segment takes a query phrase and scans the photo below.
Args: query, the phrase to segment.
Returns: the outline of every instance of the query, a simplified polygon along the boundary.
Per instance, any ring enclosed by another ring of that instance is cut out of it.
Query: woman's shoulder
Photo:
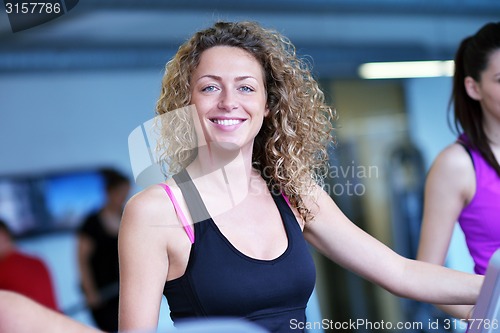
[[[142,220],[155,221],[176,217],[175,211],[163,186],[157,184],[148,187],[132,196],[125,205],[124,215],[125,219]]]
[[[453,143],[442,150],[434,161],[426,180],[426,192],[431,193],[435,192],[439,193],[440,189],[446,189],[450,195],[454,193],[460,197],[465,202],[469,202],[473,196],[475,191],[475,174],[474,165],[470,155],[464,147],[458,143]]]
[[[468,172],[474,172],[474,168],[472,160],[470,154],[462,144],[456,142],[449,145],[442,150],[438,155],[433,163],[433,167],[436,168],[436,167],[445,172],[459,173]]]

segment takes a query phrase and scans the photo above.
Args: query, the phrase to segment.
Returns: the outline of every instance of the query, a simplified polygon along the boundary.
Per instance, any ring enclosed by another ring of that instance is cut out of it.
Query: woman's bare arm
[[[315,219],[307,224],[304,230],[305,238],[321,252],[329,258],[350,270],[379,285],[396,295],[430,303],[453,304],[475,304],[484,277],[452,270],[436,265],[404,258],[356,226],[344,215],[326,192],[317,187],[311,197],[317,197],[317,205],[310,199],[306,199],[309,207],[315,211]]]
[[[446,258],[454,227],[462,210],[471,200],[475,191],[475,173],[471,158],[462,146],[458,144],[452,144],[441,152],[435,160],[427,176],[425,189],[423,218],[417,260],[423,261],[443,266]],[[455,305],[436,305],[441,309],[454,317],[463,318],[470,316],[471,306]]]
[[[168,229],[166,221],[171,217],[175,218],[175,214],[161,186],[153,186],[130,199],[125,208],[119,232],[120,289],[119,322],[119,331],[156,331],[162,295],[169,268],[169,260],[167,250]]]
[[[0,333],[31,333],[35,332],[40,333],[101,333],[103,332],[85,325],[62,314],[54,311],[20,294],[4,290],[0,290]]]

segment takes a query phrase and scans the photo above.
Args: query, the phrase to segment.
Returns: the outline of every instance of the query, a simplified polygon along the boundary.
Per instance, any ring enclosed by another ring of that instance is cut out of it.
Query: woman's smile
[[[245,122],[245,119],[235,118],[211,118],[210,121],[221,130],[231,131],[235,130],[240,127],[238,126]]]

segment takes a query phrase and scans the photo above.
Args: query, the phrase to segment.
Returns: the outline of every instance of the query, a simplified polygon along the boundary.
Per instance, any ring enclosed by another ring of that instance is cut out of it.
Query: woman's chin
[[[239,152],[242,148],[240,144],[232,141],[211,141],[209,144],[211,150],[217,150],[231,152]]]
[[[224,142],[213,142],[213,146],[223,150],[232,151],[239,151],[241,148],[242,147],[238,144],[233,142],[226,142],[222,141]]]

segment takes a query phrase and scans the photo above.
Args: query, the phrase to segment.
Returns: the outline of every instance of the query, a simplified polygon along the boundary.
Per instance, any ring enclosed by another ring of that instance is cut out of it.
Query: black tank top
[[[237,250],[221,232],[211,217],[194,225],[196,240],[192,245],[185,275],[165,283],[164,292],[171,310],[171,317],[174,322],[179,319],[193,317],[210,317],[215,316],[244,318],[262,326],[271,332],[300,332],[296,329],[291,330],[291,323],[305,322],[305,309],[315,283],[315,266],[299,225],[292,211],[282,195],[276,195],[271,192],[282,219],[288,240],[288,246],[284,253],[272,260],[260,260],[249,257]],[[187,173],[183,173],[176,181],[182,192],[191,214],[208,214],[199,194],[191,181],[186,181]]]

